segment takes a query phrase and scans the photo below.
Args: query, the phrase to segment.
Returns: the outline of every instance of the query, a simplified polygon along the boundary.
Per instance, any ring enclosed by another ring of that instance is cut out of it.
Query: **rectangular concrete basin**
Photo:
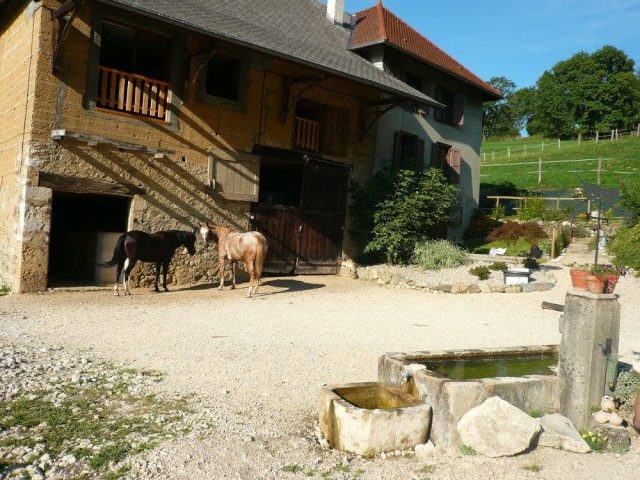
[[[557,377],[550,367],[539,373],[529,373],[537,370],[528,370],[521,365],[519,359],[523,358],[550,357],[557,359],[559,349],[557,345],[506,348],[418,352],[408,353],[387,353],[379,358],[378,377],[379,382],[395,386],[411,393],[416,397],[422,399],[433,408],[431,427],[429,438],[434,444],[446,447],[456,447],[462,444],[457,429],[458,422],[464,414],[490,397],[497,396],[528,413],[535,411],[543,412],[558,411]],[[437,372],[439,365],[449,362],[454,364],[467,360],[473,363],[484,359],[490,360],[515,359],[516,368],[487,368],[489,377],[485,378],[472,372],[471,379],[454,380]],[[513,376],[500,376],[503,372],[508,375],[511,370]]]
[[[425,443],[431,420],[431,407],[402,389],[376,382],[363,382],[323,387],[320,393],[320,429],[332,448],[367,456],[371,456],[384,452],[411,449],[420,443]]]

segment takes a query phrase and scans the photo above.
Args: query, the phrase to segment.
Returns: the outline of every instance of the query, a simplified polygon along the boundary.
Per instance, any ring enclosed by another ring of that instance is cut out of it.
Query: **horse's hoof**
[[[232,290],[236,289],[235,288],[235,285],[233,285],[229,288]]]

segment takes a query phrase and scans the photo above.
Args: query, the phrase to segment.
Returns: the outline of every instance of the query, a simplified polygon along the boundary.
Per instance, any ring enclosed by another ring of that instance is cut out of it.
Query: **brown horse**
[[[161,266],[162,268],[164,290],[169,291],[166,284],[167,270],[170,262],[177,248],[184,245],[187,249],[190,255],[194,255],[196,235],[192,232],[177,230],[162,231],[150,234],[140,231],[133,230],[121,235],[114,250],[113,256],[110,261],[96,263],[101,267],[106,268],[116,266],[116,283],[114,287],[114,295],[119,295],[118,284],[121,272],[124,266],[124,278],[123,282],[125,295],[130,295],[129,286],[129,274],[138,261],[156,263],[154,292],[159,292],[158,283]]]
[[[263,263],[267,253],[268,247],[266,238],[260,233],[255,231],[240,233],[220,225],[200,223],[200,231],[205,243],[213,241],[218,243],[218,256],[220,275],[220,284],[218,289],[222,290],[224,286],[224,278],[225,260],[230,260],[232,267],[232,282],[231,289],[235,288],[236,262],[243,259],[250,277],[250,283],[247,298],[257,292],[262,272]]]

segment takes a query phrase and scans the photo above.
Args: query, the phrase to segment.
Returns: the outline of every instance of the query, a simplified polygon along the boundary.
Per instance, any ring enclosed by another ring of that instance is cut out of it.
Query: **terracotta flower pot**
[[[586,291],[588,290],[587,279],[588,276],[592,276],[589,270],[579,270],[571,269],[570,272],[572,281],[572,285],[575,290],[579,290]]]
[[[613,293],[618,280],[618,278],[616,277],[612,277],[607,280],[605,288],[605,293],[609,293],[609,294]]]
[[[604,293],[605,285],[605,280],[599,280],[598,277],[592,276],[587,276],[587,288],[590,293],[599,294]]]

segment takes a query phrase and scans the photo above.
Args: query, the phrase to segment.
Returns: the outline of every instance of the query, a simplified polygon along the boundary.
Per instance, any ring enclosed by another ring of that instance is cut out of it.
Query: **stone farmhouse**
[[[460,152],[459,176],[466,217],[476,204],[482,100],[499,98],[500,94],[465,70],[463,75],[449,57],[433,58],[415,52],[388,36],[383,40],[367,33],[356,17],[344,13],[343,0],[237,0],[232,2],[209,0],[0,0],[0,167],[0,282],[19,292],[37,292],[56,285],[100,284],[113,281],[113,273],[96,267],[96,262],[110,258],[116,238],[124,231],[192,230],[203,220],[242,230],[257,229],[266,235],[271,245],[265,271],[281,273],[337,273],[342,260],[355,257],[358,248],[348,235],[348,182],[364,183],[384,162],[400,166],[407,155],[422,155],[425,149],[437,152],[425,164],[457,166],[446,147]],[[193,258],[178,250],[168,280],[177,285],[217,280],[216,251],[199,243]],[[146,287],[153,281],[152,264],[135,268],[132,284]],[[464,124],[452,125],[457,103],[458,94],[464,94]],[[403,72],[391,66],[405,55],[416,65]]]

